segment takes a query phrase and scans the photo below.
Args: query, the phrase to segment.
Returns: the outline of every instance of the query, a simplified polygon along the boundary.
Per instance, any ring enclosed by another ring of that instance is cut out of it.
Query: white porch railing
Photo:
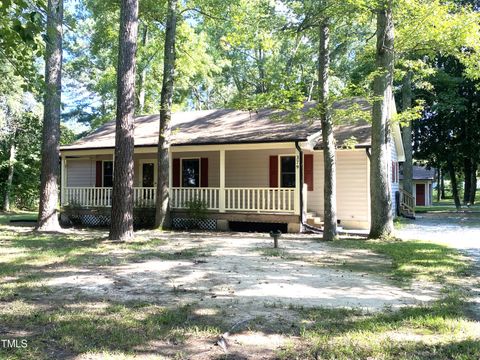
[[[226,210],[250,211],[263,212],[294,212],[295,200],[295,188],[226,188],[225,205]]]
[[[296,209],[297,195],[296,189],[291,188],[188,188],[177,187],[172,189],[171,200],[170,204],[172,208],[182,209],[188,207],[188,202],[196,199],[204,202],[209,210],[226,211],[290,213],[295,213]],[[62,206],[100,207],[111,207],[112,188],[100,187],[63,187],[62,202]],[[134,206],[155,206],[156,188],[134,187]]]
[[[171,207],[174,208],[188,208],[188,202],[194,200],[198,200],[203,201],[206,205],[208,209],[213,210],[219,210],[220,206],[220,201],[219,197],[220,193],[220,188],[194,188],[181,187],[177,188],[172,188]]]
[[[62,205],[65,206],[100,207],[110,207],[112,199],[112,187],[67,187],[63,189],[64,193],[62,197]],[[152,187],[134,187],[134,205],[138,207],[148,207],[155,206],[156,188]]]

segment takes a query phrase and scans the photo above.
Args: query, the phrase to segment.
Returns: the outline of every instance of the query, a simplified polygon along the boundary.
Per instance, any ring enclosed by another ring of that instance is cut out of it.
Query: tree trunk
[[[375,77],[373,86],[374,98],[372,113],[372,146],[370,167],[371,219],[370,238],[379,238],[391,236],[393,232],[393,219],[390,182],[388,174],[389,152],[389,123],[391,111],[394,57],[394,27],[392,13],[392,0],[383,1],[383,6],[377,10],[377,33],[376,66],[378,73]]]
[[[144,115],[145,102],[146,92],[145,88],[145,84],[147,72],[147,64],[145,64],[142,70],[139,78],[138,87],[138,114]],[[147,43],[148,39],[148,28],[146,24],[145,24],[143,28],[142,35],[142,45],[145,47]]]
[[[260,44],[257,51],[256,50],[257,56],[257,63],[259,78],[256,91],[258,94],[265,93],[267,92],[265,78],[266,77],[265,68],[265,56],[261,44]]]
[[[325,19],[320,26],[320,34],[318,68],[319,90],[319,105],[321,108],[321,121],[324,159],[324,226],[323,239],[329,241],[334,240],[337,235],[336,198],[336,170],[335,143],[333,131],[333,126],[329,101],[329,77],[330,55],[329,43],[330,39],[328,19]]]
[[[477,177],[478,165],[476,161],[477,160],[471,160],[472,162],[471,175],[471,181],[470,196],[469,201],[470,205],[474,205],[475,203],[476,194],[477,188]]]
[[[437,203],[439,203],[441,198],[441,192],[440,187],[442,174],[441,176],[441,169],[439,166],[437,169],[437,187],[436,185],[437,193]]]
[[[446,198],[445,191],[445,178],[444,171],[441,171],[441,177],[440,186],[441,198],[442,200]]]
[[[461,204],[459,196],[458,187],[455,168],[452,160],[448,160],[448,166],[451,183],[453,199],[457,210],[461,210]]]
[[[158,171],[156,211],[156,218],[155,224],[157,228],[162,229],[170,227],[169,200],[169,151],[168,147],[169,129],[169,125],[171,118],[171,111],[173,96],[175,61],[175,43],[177,15],[177,0],[168,0],[168,7],[164,51],[164,64],[162,88],[161,93],[160,116],[158,147]]]
[[[59,158],[60,124],[61,100],[62,43],[63,33],[62,25],[63,21],[63,0],[49,0],[47,11],[46,47],[45,58],[45,84],[44,107],[44,114],[42,134],[42,157],[40,191],[39,211],[37,231],[58,231],[60,227],[58,219],[58,192]]]
[[[472,165],[471,160],[469,157],[465,157],[464,160],[464,192],[463,201],[464,205],[468,205],[470,200],[471,192]]]
[[[7,212],[10,211],[10,198],[13,179],[15,162],[16,160],[16,153],[15,136],[15,132],[14,134],[11,141],[8,168],[8,175],[5,190],[3,208],[3,210]]]
[[[412,137],[412,123],[410,120],[407,126],[403,127],[402,132],[405,155],[405,161],[403,165],[403,189],[410,194],[413,194],[413,187],[412,183],[413,179],[413,160]],[[412,105],[412,72],[408,71],[403,80],[402,91],[402,97],[403,111],[406,111],[410,109]]]
[[[114,170],[112,198],[111,224],[109,238],[113,240],[127,241],[134,237],[133,228],[133,209],[134,195],[133,191],[134,171],[134,127],[136,54],[138,27],[138,0],[122,0],[121,5],[117,78],[117,93],[116,128]]]

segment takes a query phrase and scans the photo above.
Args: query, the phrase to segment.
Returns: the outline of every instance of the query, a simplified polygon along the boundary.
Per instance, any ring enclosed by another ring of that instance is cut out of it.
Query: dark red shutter
[[[95,186],[98,187],[102,187],[102,161],[96,161],[96,179]]]
[[[200,165],[201,170],[200,183],[201,187],[208,187],[208,158],[201,158],[201,167]]]
[[[278,186],[278,156],[270,156],[269,164],[269,186],[273,188],[279,187]]]
[[[308,191],[313,191],[314,189],[314,178],[313,174],[314,164],[314,159],[313,154],[305,154],[304,157],[304,183],[306,183],[308,187]]]
[[[178,158],[174,159],[173,158],[172,167],[172,182],[173,182],[172,186],[175,187],[180,187],[180,159]]]

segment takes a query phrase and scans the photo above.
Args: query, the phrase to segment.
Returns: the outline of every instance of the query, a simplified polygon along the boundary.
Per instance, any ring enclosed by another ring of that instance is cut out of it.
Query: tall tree
[[[388,174],[389,144],[389,125],[393,96],[392,90],[393,84],[394,56],[394,27],[392,9],[392,0],[382,0],[377,11],[376,72],[373,87],[374,100],[372,114],[372,143],[370,175],[371,209],[371,227],[369,237],[373,238],[388,237],[393,233],[393,222],[390,183]]]
[[[327,17],[322,20],[319,29],[319,49],[318,68],[319,100],[323,144],[324,166],[324,226],[323,239],[329,241],[334,240],[337,235],[336,196],[336,149],[333,131],[333,125],[329,100],[329,78],[330,50],[329,43],[330,39],[329,18]]]
[[[402,136],[405,154],[405,161],[403,165],[403,190],[413,195],[413,161],[412,138],[412,125],[410,120],[407,125],[402,129]],[[402,101],[403,111],[409,111],[412,106],[412,72],[408,71],[405,75],[403,79],[402,90]]]
[[[164,48],[164,65],[160,107],[160,115],[157,165],[158,163],[158,175],[156,195],[156,212],[155,223],[156,227],[161,229],[169,227],[169,157],[168,146],[169,128],[171,117],[175,69],[175,45],[177,18],[177,0],[168,0],[168,7]]]
[[[62,61],[62,45],[63,31],[62,27],[63,19],[63,0],[48,0],[47,17],[46,45],[45,60],[45,83],[43,134],[40,195],[39,214],[37,230],[42,231],[55,231],[60,229],[58,218],[58,186],[59,164],[60,123],[61,101],[61,83]]]
[[[111,224],[109,238],[113,240],[127,241],[133,238],[133,209],[134,151],[134,124],[136,53],[138,29],[138,0],[122,0],[121,4],[117,77],[117,106],[114,169],[114,178],[112,194],[112,201]]]

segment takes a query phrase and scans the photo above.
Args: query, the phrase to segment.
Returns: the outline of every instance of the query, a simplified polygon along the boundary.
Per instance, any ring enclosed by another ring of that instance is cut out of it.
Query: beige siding
[[[209,151],[207,152],[177,152],[173,153],[173,158],[208,158],[208,183],[209,187],[220,187],[220,173],[219,166],[220,162],[219,157],[219,151]]]
[[[67,162],[67,187],[86,187],[95,186],[95,159],[74,159],[76,160],[68,159]]]
[[[225,159],[226,167],[225,165],[226,177],[225,182],[226,187],[269,187],[269,157],[272,155],[295,155],[295,150],[286,149],[282,150],[268,150],[226,151]]]
[[[365,150],[343,150],[337,151],[337,215],[342,224],[353,224],[358,222],[368,224],[369,220],[368,173],[368,159]],[[308,191],[308,210],[314,212],[323,217],[323,180],[324,176],[323,169],[323,153],[319,151],[314,153],[314,191]]]

